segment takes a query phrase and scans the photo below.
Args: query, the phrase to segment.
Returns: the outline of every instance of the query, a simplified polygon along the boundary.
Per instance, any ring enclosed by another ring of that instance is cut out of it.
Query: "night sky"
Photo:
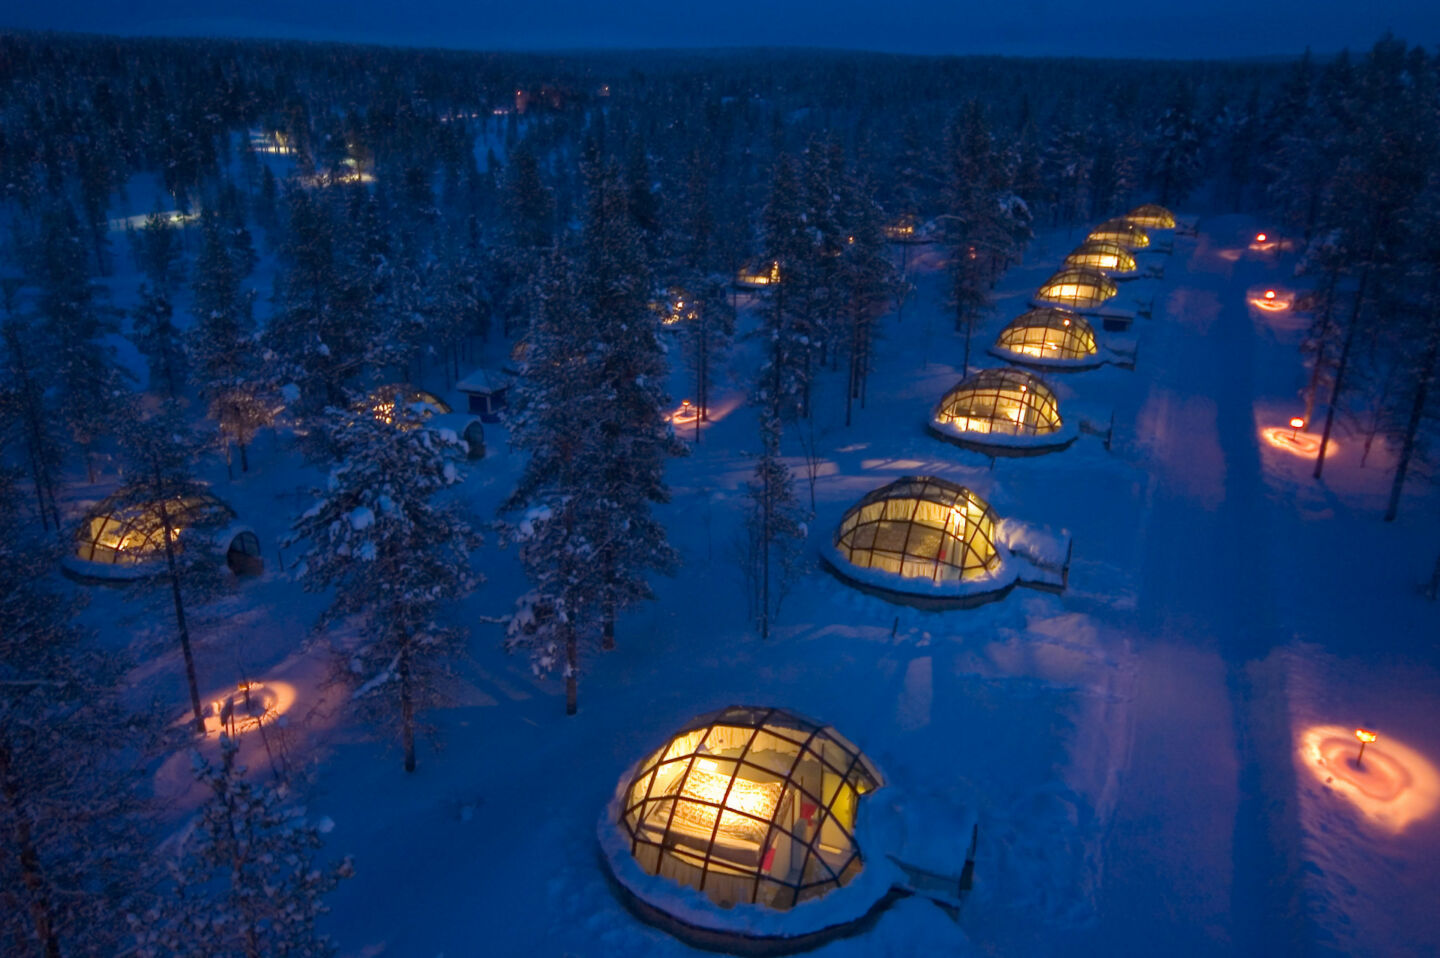
[[[1440,2],[1416,0],[1199,0],[1183,5],[1165,0],[988,0],[780,0],[746,3],[572,0],[268,0],[64,0],[60,3],[0,1],[0,26],[146,35],[274,36],[481,49],[554,49],[590,47],[814,46],[931,54],[1063,55],[1183,58],[1289,55],[1310,47],[1318,53],[1366,49],[1387,29],[1410,42],[1433,47],[1440,39]]]

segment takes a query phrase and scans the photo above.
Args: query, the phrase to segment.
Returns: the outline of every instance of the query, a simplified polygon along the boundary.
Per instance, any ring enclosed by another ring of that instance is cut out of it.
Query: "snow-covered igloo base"
[[[698,949],[744,955],[786,955],[808,950],[867,930],[894,901],[912,894],[903,887],[904,875],[899,867],[879,849],[897,848],[905,829],[893,802],[860,801],[858,808],[856,832],[865,850],[864,865],[856,877],[840,888],[782,911],[762,904],[741,903],[725,909],[703,892],[644,870],[631,852],[630,840],[619,825],[624,799],[639,767],[638,761],[626,770],[597,823],[598,851],[618,899],[638,918]]]
[[[1032,456],[1061,451],[1068,448],[1079,435],[1079,428],[1074,418],[1064,420],[1060,428],[1051,432],[1032,435],[1012,435],[1001,433],[985,433],[957,428],[953,424],[937,422],[933,416],[927,420],[927,426],[934,435],[963,448],[991,456],[1018,457]]]
[[[1056,536],[1041,528],[1007,517],[997,524],[995,548],[1001,560],[999,566],[985,575],[958,581],[939,582],[852,564],[833,543],[822,545],[818,551],[822,565],[844,583],[863,592],[891,602],[911,606],[927,611],[947,611],[973,608],[1003,599],[1017,586],[1058,593],[1067,588],[1071,546],[1068,534]]]

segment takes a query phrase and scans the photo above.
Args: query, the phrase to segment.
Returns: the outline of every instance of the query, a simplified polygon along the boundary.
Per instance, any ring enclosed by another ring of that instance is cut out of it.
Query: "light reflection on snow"
[[[1318,454],[1321,440],[1320,434],[1297,431],[1289,427],[1266,427],[1261,430],[1261,437],[1271,446],[1285,451],[1302,458],[1314,459]],[[1336,454],[1340,446],[1333,437],[1328,443],[1327,458]]]
[[[1373,744],[1367,745],[1362,765],[1357,766],[1355,760],[1359,747],[1352,728],[1337,726],[1315,726],[1303,731],[1299,737],[1299,751],[1303,766],[1332,791],[1348,799],[1370,821],[1395,833],[1401,832],[1412,822],[1428,817],[1440,803],[1440,772],[1420,753],[1396,741],[1386,734]]]
[[[1260,309],[1271,312],[1278,312],[1290,309],[1294,302],[1294,294],[1290,292],[1272,288],[1268,288],[1261,292],[1250,296],[1249,300],[1250,304]]]
[[[221,715],[225,714],[223,730],[232,735],[244,734],[259,728],[263,724],[272,723],[292,707],[296,699],[296,690],[290,683],[271,680],[242,683],[231,692],[213,695],[208,698],[209,704],[204,717],[207,735],[218,735],[222,730]]]

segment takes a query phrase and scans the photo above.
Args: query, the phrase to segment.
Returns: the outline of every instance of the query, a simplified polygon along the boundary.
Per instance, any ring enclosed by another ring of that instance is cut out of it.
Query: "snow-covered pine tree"
[[[777,410],[772,405],[761,405],[759,412],[762,450],[753,476],[747,485],[750,508],[746,526],[747,563],[756,592],[752,597],[752,607],[756,612],[761,639],[769,638],[772,621],[800,569],[809,518],[795,495],[793,475],[780,454],[781,424]]]
[[[137,941],[136,953],[147,958],[261,958],[274,955],[295,958],[318,958],[335,954],[333,944],[316,929],[316,920],[328,910],[324,897],[354,871],[349,858],[319,868],[314,859],[322,846],[321,829],[307,821],[304,808],[295,802],[287,784],[247,780],[245,768],[236,764],[237,744],[222,735],[220,764],[216,766],[195,753],[195,775],[209,793],[196,821],[184,837],[176,860],[168,863],[174,890],[152,909],[129,916]]]
[[[167,295],[172,293],[181,280],[181,246],[177,232],[157,205],[156,209],[147,216],[144,226],[136,233],[135,241],[136,263],[152,287]]]
[[[202,545],[207,535],[214,533],[219,517],[190,517],[184,530],[190,550],[180,541],[181,527],[171,512],[187,499],[208,494],[205,485],[193,477],[193,467],[204,440],[192,431],[175,402],[168,402],[152,417],[122,422],[118,436],[122,451],[130,465],[127,484],[118,495],[118,504],[147,508],[153,504],[161,526],[161,539],[165,546],[165,572],[163,580],[170,593],[196,730],[203,735],[205,728],[187,615],[187,594],[193,599],[211,594],[216,586],[212,565]],[[140,588],[149,589],[154,583],[142,580]]]
[[[417,419],[384,423],[365,412],[331,409],[323,423],[336,459],[325,488],[314,490],[317,502],[294,522],[290,541],[308,540],[312,546],[297,568],[297,576],[307,591],[335,590],[321,623],[326,625],[353,618],[359,637],[356,645],[343,651],[346,678],[354,685],[352,700],[366,709],[373,720],[399,730],[406,772],[414,771],[417,712],[442,700],[437,678],[444,673],[447,657],[460,647],[465,633],[441,622],[445,606],[474,590],[482,579],[470,570],[470,554],[482,541],[456,504],[434,501],[462,479],[458,464],[466,458],[465,443],[449,432],[422,427]]]
[[[679,560],[660,522],[653,516],[652,506],[669,500],[664,474],[665,459],[688,453],[664,418],[666,368],[657,315],[649,306],[651,283],[643,242],[629,210],[629,192],[619,167],[612,163],[592,182],[582,252],[585,268],[579,284],[587,316],[592,320],[595,348],[587,369],[593,373],[597,402],[585,408],[595,441],[587,446],[588,495],[580,507],[583,535],[596,547],[603,649],[613,647],[616,614],[635,603],[654,596],[646,577],[651,572],[671,573]]]
[[[560,669],[566,683],[566,714],[577,713],[581,644],[590,641],[598,605],[599,586],[594,546],[584,538],[582,517],[589,495],[589,466],[596,435],[590,416],[600,401],[593,329],[575,272],[564,253],[556,249],[540,265],[539,292],[521,379],[517,383],[510,421],[512,447],[529,454],[524,470],[505,508],[524,511],[523,519],[505,534],[519,545],[520,559],[533,590],[520,598],[505,641],[509,651],[527,651],[536,675]]]
[[[849,359],[846,391],[846,425],[851,425],[853,400],[859,398],[863,407],[874,336],[874,322],[882,314],[893,297],[899,279],[888,254],[882,229],[882,213],[872,198],[874,190],[862,174],[852,171],[847,173],[840,184],[838,205],[840,222],[846,239],[839,261],[836,279]]]
[[[6,310],[3,332],[5,382],[11,397],[10,412],[6,419],[22,433],[26,460],[43,529],[60,529],[57,495],[58,477],[61,460],[61,450],[48,425],[51,414],[34,356],[38,350],[33,330],[16,315],[10,293],[14,285],[7,283]]]
[[[12,475],[0,469],[0,525],[8,531],[0,540],[0,665],[0,950],[16,955],[111,955],[123,953],[125,928],[115,917],[143,896],[138,790],[140,761],[148,740],[145,726],[121,710],[115,693],[125,669],[122,660],[93,648],[75,621],[79,606],[72,591],[53,590],[49,578],[35,571],[48,565],[47,543],[26,534]]]
[[[384,252],[374,245],[384,239],[379,220],[362,219],[353,231],[341,232],[341,211],[330,208],[337,189],[317,191],[294,187],[287,192],[288,227],[280,244],[274,309],[262,340],[279,361],[284,380],[300,386],[299,413],[318,416],[325,408],[348,403],[347,387],[364,376],[404,361],[405,347],[389,340],[383,319],[389,304],[383,287],[386,277]],[[372,211],[360,188],[346,210]]]
[[[1427,169],[1433,154],[1427,145],[1431,136],[1417,134],[1415,118],[1425,112],[1429,86],[1416,86],[1411,77],[1412,65],[1405,43],[1388,36],[1377,43],[1358,72],[1355,92],[1360,110],[1347,138],[1346,154],[1334,172],[1336,187],[1331,190],[1323,219],[1335,227],[1347,269],[1356,275],[1356,292],[1340,348],[1313,476],[1321,479],[1336,415],[1345,405],[1346,374],[1361,327],[1392,324],[1397,313],[1381,310],[1374,323],[1361,322],[1364,313],[1403,281],[1407,240],[1407,211],[1413,209],[1426,185]]]
[[[163,288],[146,283],[141,284],[139,304],[131,310],[131,321],[135,346],[147,357],[151,389],[163,388],[168,398],[177,398],[181,384],[184,380],[186,355],[180,333],[173,321],[173,304]]]
[[[124,374],[100,338],[116,326],[103,315],[89,274],[86,252],[76,217],[68,203],[60,202],[48,209],[42,219],[39,247],[32,255],[39,289],[39,310],[47,343],[47,375],[60,386],[59,413],[84,456],[89,480],[94,482],[94,451],[98,442],[111,433],[116,409],[125,405],[116,398],[125,392]]]
[[[812,249],[804,223],[800,174],[794,159],[784,153],[777,159],[770,198],[763,213],[762,231],[766,258],[779,263],[781,281],[768,289],[760,313],[762,339],[768,344],[766,362],[759,375],[781,419],[787,422],[805,414],[805,400],[810,391],[811,353],[815,346],[811,319],[813,311],[810,263]]]
[[[946,191],[948,214],[944,219],[951,287],[949,301],[954,311],[956,331],[965,334],[962,376],[968,373],[973,327],[988,305],[994,280],[1013,255],[1015,234],[1002,200],[1004,172],[980,104],[972,100],[965,105],[950,132],[951,169]]]
[[[1170,103],[1158,121],[1158,127],[1152,140],[1152,152],[1150,158],[1150,175],[1158,194],[1160,204],[1169,206],[1184,200],[1194,189],[1200,177],[1202,165],[1202,132],[1197,118],[1193,92],[1183,83],[1176,91]]]
[[[218,214],[205,213],[202,222],[200,251],[195,266],[193,284],[195,322],[189,333],[189,349],[195,377],[207,406],[207,415],[218,424],[220,436],[227,445],[232,442],[239,447],[242,471],[248,471],[248,445],[258,430],[272,424],[278,404],[272,394],[271,377],[263,373],[252,313],[254,293],[242,286],[251,262],[247,246],[233,247]]]

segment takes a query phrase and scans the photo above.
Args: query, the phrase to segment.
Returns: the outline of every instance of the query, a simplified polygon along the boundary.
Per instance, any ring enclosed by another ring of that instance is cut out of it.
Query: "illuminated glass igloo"
[[[642,917],[691,942],[713,948],[739,936],[750,945],[765,939],[788,942],[785,951],[814,946],[815,936],[858,921],[873,908],[882,907],[894,875],[881,855],[872,863],[862,854],[868,795],[885,784],[882,776],[858,748],[832,727],[778,707],[734,706],[692,719],[623,775],[598,827],[601,850],[626,904]],[[821,899],[825,908],[796,908]]]
[[[1150,237],[1144,230],[1122,217],[1103,222],[1086,236],[1086,242],[1096,241],[1113,243],[1131,250],[1143,249],[1150,246]]]
[[[1031,309],[1012,320],[1000,333],[990,350],[992,354],[1011,362],[1058,370],[1092,368],[1106,361],[1100,354],[1094,330],[1084,317],[1064,309],[1049,307]]]
[[[1068,580],[1069,552],[1068,533],[1059,538],[1015,520],[1000,520],[990,505],[973,490],[949,480],[931,476],[904,476],[868,493],[842,514],[831,541],[819,551],[821,559],[838,578],[861,590],[886,600],[932,610],[969,608],[1002,598],[1016,585],[1062,592]]]
[[[1138,271],[1138,265],[1132,253],[1125,248],[1115,243],[1095,241],[1087,241],[1079,246],[1066,256],[1063,265],[1067,267],[1084,267],[1116,274],[1128,274]]]
[[[944,395],[931,414],[929,426],[937,435],[961,445],[994,455],[1021,455],[1031,452],[1044,452],[1066,447],[1077,437],[1078,429],[1061,416],[1058,401],[1052,389],[1036,375],[1020,369],[998,368],[982,370],[964,379]]]
[[[1051,276],[1039,289],[1035,297],[1036,302],[1061,306],[1070,309],[1085,309],[1097,307],[1118,294],[1118,286],[1099,269],[1071,266],[1063,269]]]
[[[168,521],[174,548],[180,552],[190,543],[192,530],[207,530],[202,534],[223,557],[225,564],[237,574],[258,574],[263,568],[258,537],[251,529],[234,525],[235,512],[226,504],[212,495],[200,493],[164,501],[137,502],[132,494],[122,491],[97,504],[74,531],[74,552],[65,559],[64,569],[81,579],[135,579],[154,574],[165,560],[165,527]]]
[[[1136,226],[1147,229],[1172,229],[1176,227],[1176,221],[1173,213],[1164,207],[1157,204],[1143,204],[1130,211],[1122,218]]]
[[[365,399],[364,406],[379,422],[396,425],[403,429],[414,428],[422,420],[426,420],[435,415],[451,414],[452,410],[448,404],[433,394],[407,384],[388,384],[374,388]]]

